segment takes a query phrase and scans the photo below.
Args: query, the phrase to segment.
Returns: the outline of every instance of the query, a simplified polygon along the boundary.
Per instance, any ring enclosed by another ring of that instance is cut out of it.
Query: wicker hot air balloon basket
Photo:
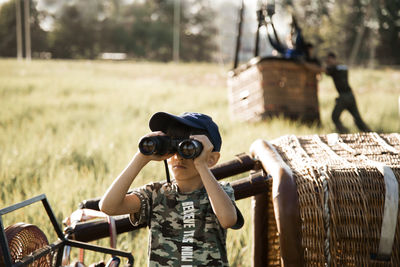
[[[299,220],[299,227],[301,236],[300,249],[304,266],[400,266],[400,213],[398,212],[399,200],[400,164],[400,134],[359,133],[361,134],[336,134],[301,136],[284,136],[270,142],[292,174],[297,188]],[[281,247],[280,237],[284,232],[278,230],[277,226],[284,217],[276,218],[272,205],[272,183],[269,193],[255,197],[255,256],[255,266],[282,266],[282,252],[288,248]]]
[[[283,116],[293,119],[300,119],[306,122],[319,122],[320,118],[319,114],[317,73],[314,71],[305,67],[302,63],[291,60],[273,57],[274,58],[255,58],[247,64],[241,66],[230,72],[228,79],[228,93],[231,115],[234,119],[245,121],[255,121],[274,116]]]

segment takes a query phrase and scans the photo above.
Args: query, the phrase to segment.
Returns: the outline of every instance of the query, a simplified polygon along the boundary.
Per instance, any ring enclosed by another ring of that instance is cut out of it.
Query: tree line
[[[363,65],[374,64],[396,65],[400,64],[400,0],[336,0],[332,1],[322,0],[283,0],[284,4],[293,8],[302,24],[305,34],[320,50],[325,52],[331,50],[335,51],[344,60],[351,64]]]
[[[80,1],[31,0],[31,15],[30,19],[33,53],[45,51],[50,52],[53,58],[82,58],[93,59],[103,52],[113,52],[126,53],[129,58],[163,61],[173,60],[174,6],[175,0],[138,0],[134,1],[114,0]],[[313,43],[319,55],[323,56],[328,51],[334,51],[346,62],[352,64],[400,64],[400,0],[274,0],[278,10],[288,10],[295,15],[307,39]],[[214,61],[218,53],[233,57],[238,21],[238,11],[242,0],[222,0],[215,2],[207,0],[181,0],[179,31],[180,39],[179,43],[180,59],[184,61]],[[20,0],[11,0],[0,6],[0,57],[16,57],[16,33],[15,2]],[[242,48],[246,51],[250,51],[249,44],[254,44],[253,38],[256,27],[256,17],[244,18],[253,22],[246,26]],[[256,14],[255,5],[249,5],[250,1],[245,1],[248,14]],[[47,24],[52,24],[49,29],[43,30]],[[37,8],[39,1],[44,8]]]
[[[174,0],[155,0],[126,2],[122,0],[76,1],[66,1],[53,12],[46,10],[38,10],[36,1],[31,0],[31,12],[30,19],[33,53],[44,51],[50,52],[53,58],[92,59],[97,58],[100,53],[104,52],[125,53],[131,58],[162,61],[168,61],[172,59],[173,44]],[[213,10],[207,5],[206,1],[181,0],[179,29],[180,43],[180,59],[184,61],[210,61],[216,49],[214,38],[216,29],[212,22]],[[12,0],[2,5],[0,12],[0,57],[16,57],[16,29],[15,2],[21,0]],[[51,22],[51,30],[45,31],[42,26]]]

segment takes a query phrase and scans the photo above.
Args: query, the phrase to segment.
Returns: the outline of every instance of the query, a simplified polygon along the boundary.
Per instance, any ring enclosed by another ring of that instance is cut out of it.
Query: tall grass
[[[212,64],[169,64],[138,62],[63,61],[34,61],[27,63],[0,59],[0,186],[1,208],[45,192],[59,223],[77,208],[78,203],[85,199],[101,196],[114,179],[125,166],[136,151],[139,138],[148,132],[148,118],[157,111],[165,111],[178,114],[184,111],[195,111],[210,114],[219,125],[223,139],[221,162],[232,159],[235,154],[248,151],[250,145],[257,137],[270,140],[286,134],[321,134],[335,131],[330,116],[336,93],[330,78],[323,76],[320,83],[319,98],[322,123],[320,127],[309,126],[279,118],[253,123],[238,122],[231,120],[227,98],[226,75],[228,70]],[[400,71],[390,69],[376,70],[355,69],[350,71],[350,81],[355,92],[361,114],[373,130],[381,132],[396,132],[400,131],[398,100],[400,93]],[[250,199],[237,201],[247,222],[241,230],[229,231],[228,238],[229,259],[232,266],[250,266],[252,232]],[[5,225],[23,221],[38,225],[47,235],[52,242],[56,237],[40,204],[30,208],[4,216]],[[132,251],[136,262],[135,266],[144,266],[146,262],[147,229],[124,234],[118,237],[118,248]],[[151,163],[140,174],[133,186],[138,186],[150,181],[163,180],[165,175],[161,164]],[[341,117],[353,132],[357,131],[349,115],[345,114]],[[99,255],[93,255],[89,260],[98,260]],[[106,240],[99,243],[107,245]]]

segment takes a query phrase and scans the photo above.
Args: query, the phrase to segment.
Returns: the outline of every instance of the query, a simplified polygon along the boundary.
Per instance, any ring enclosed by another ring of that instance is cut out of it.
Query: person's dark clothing
[[[347,66],[343,65],[333,65],[335,66],[327,67],[326,74],[332,77],[336,88],[339,94],[339,96],[336,100],[335,106],[332,113],[332,119],[335,125],[339,132],[344,133],[348,132],[347,128],[343,126],[340,120],[340,115],[344,110],[348,110],[353,117],[355,123],[360,131],[367,132],[371,131],[367,125],[363,121],[357,107],[355,98],[352,92],[352,90],[348,82],[348,71]]]
[[[339,132],[344,133],[348,132],[347,128],[343,126],[343,125],[340,120],[340,116],[343,111],[347,109],[353,117],[354,121],[358,128],[360,130],[364,132],[369,132],[370,130],[368,126],[366,125],[362,119],[357,107],[355,98],[352,92],[350,90],[349,92],[341,93],[337,99],[336,97],[336,103],[332,113],[332,119],[335,124],[335,125]]]
[[[303,39],[302,33],[300,28],[296,28],[296,38],[293,50],[287,47],[286,47],[276,40],[270,37],[268,33],[268,38],[272,47],[280,53],[284,57],[288,59],[297,59],[303,56],[304,56],[305,46],[304,37]]]
[[[336,88],[339,94],[348,92],[352,92],[348,82],[348,69],[346,65],[333,65],[335,66],[327,67],[326,72],[327,75],[331,76],[334,82]]]

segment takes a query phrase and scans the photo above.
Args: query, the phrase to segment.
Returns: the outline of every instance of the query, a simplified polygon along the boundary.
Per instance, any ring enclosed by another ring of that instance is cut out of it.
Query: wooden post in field
[[[25,44],[26,56],[26,60],[29,61],[31,60],[31,44],[30,25],[30,0],[24,0],[24,12],[25,30]]]
[[[239,63],[239,54],[241,43],[242,28],[244,9],[244,0],[242,0],[241,6],[239,12],[239,19],[237,36],[236,41],[235,56],[234,60],[234,64],[233,69],[237,68],[237,67]]]
[[[180,14],[181,10],[180,5],[181,5],[180,0],[175,0],[174,3],[174,17],[173,36],[173,59],[175,63],[178,63],[180,58],[179,52],[180,48]]]
[[[21,0],[16,0],[16,30],[17,48],[17,58],[18,60],[22,60],[22,31],[21,12]]]

